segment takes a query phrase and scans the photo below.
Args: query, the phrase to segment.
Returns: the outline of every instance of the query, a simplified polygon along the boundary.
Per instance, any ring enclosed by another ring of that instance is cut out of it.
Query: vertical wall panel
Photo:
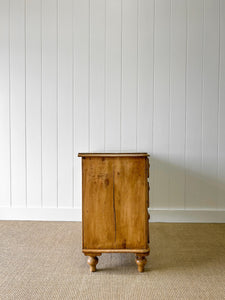
[[[149,151],[147,152],[152,153],[153,135],[152,137],[153,123],[153,76],[154,72],[153,67],[153,54],[154,32],[153,34],[154,26],[154,0],[142,0],[138,2],[139,6],[138,10],[139,14],[138,22],[138,96],[137,119],[137,151],[144,152]],[[148,112],[148,117],[143,119],[143,116],[147,110]]]
[[[73,113],[72,94],[73,90],[72,73],[73,69],[72,52],[72,12],[73,14],[72,0],[59,0],[59,21],[58,26],[59,30],[58,35],[58,46],[59,44],[58,62],[59,66],[58,71],[59,74],[58,79],[58,131],[59,136],[58,137],[58,205],[62,207],[72,207],[73,199],[72,200],[73,184],[73,127]]]
[[[187,6],[188,19],[187,54],[187,88],[186,111],[186,166],[187,170],[186,175],[185,206],[185,208],[197,208],[201,206],[202,197],[201,192],[201,188],[202,180],[201,176],[202,152],[202,91],[203,51],[203,24],[204,26],[203,17],[203,1],[188,0],[188,8]]]
[[[170,126],[169,153],[169,208],[184,208],[184,197],[185,175],[184,167],[185,139],[185,114],[186,92],[186,41],[187,37],[186,35],[187,27],[186,25],[187,21],[186,0],[172,0],[171,5],[171,44],[170,49],[171,53],[170,70]]]
[[[22,207],[26,206],[26,118],[25,79],[25,0],[10,0],[10,51],[10,88],[11,110],[11,180],[12,206],[17,207]]]
[[[106,152],[114,151],[119,152],[120,148],[120,112],[121,90],[121,13],[122,1],[120,0],[110,1],[112,0],[106,0],[106,67],[106,77],[105,110],[105,148]]]
[[[169,136],[170,110],[170,24],[171,2],[166,0],[160,0],[155,2],[155,33],[154,66],[155,72],[154,97],[155,95],[154,104],[154,148],[154,175],[154,198],[152,202],[152,207],[157,208],[168,206],[168,197],[169,181],[168,164],[167,166],[168,158]]]
[[[104,142],[105,100],[105,0],[96,0],[90,2],[90,150],[93,152],[104,152]]]
[[[155,6],[154,4],[154,0],[143,0],[138,2],[138,49],[138,70],[137,72],[138,76],[137,111],[137,126],[136,130],[137,136],[137,152],[148,152],[152,156],[153,144],[153,121],[154,99],[153,100],[154,92],[154,10]],[[150,180],[150,185],[151,189],[150,193],[150,206],[152,206],[153,200],[154,182],[153,178],[154,170],[154,163],[150,160],[151,165]],[[146,111],[148,111],[148,118],[142,118]]]
[[[129,151],[136,151],[137,141],[136,131],[137,119],[137,75],[138,62],[137,58],[138,52],[137,53],[138,29],[137,25],[138,23],[138,4],[137,0],[122,0],[122,7],[122,86],[121,121],[121,150],[126,152]]]
[[[220,20],[219,29],[220,34],[219,53],[219,83],[218,87],[219,95],[218,121],[218,180],[218,198],[217,209],[225,209],[225,117],[224,119],[225,113],[225,56],[225,1],[220,1],[219,12],[219,22]]]
[[[42,190],[41,181],[42,183],[41,163],[42,165],[41,156],[41,93],[41,83],[42,79],[41,68],[41,21],[42,17],[41,10],[41,1],[37,0],[26,1],[26,122],[27,130],[26,128],[27,136],[27,205],[30,207],[37,207],[41,205]]]
[[[218,132],[218,81],[219,69],[218,71],[219,63],[219,0],[205,0],[204,29],[204,41],[203,82],[202,124],[202,168],[203,176],[205,176],[207,180],[204,180],[203,193],[203,200],[202,207],[210,209],[217,206],[217,200],[218,196],[217,191],[217,186],[216,182],[217,178]]]
[[[0,207],[29,207],[76,208],[81,209],[81,159],[77,157],[78,152],[123,152],[148,151],[151,156],[150,182],[151,186],[151,209],[174,210],[225,210],[225,125],[224,121],[225,107],[225,19],[225,5],[223,0],[16,0],[0,0]]]
[[[58,113],[58,51],[57,47],[58,41],[57,33],[58,23],[58,13],[57,0],[47,0],[42,2],[43,6],[42,7],[43,20],[42,27],[42,130],[43,136],[42,134],[43,168],[43,207],[57,207],[58,187]]]
[[[81,159],[77,157],[78,152],[87,152],[90,150],[89,143],[89,124],[90,120],[89,107],[89,53],[89,36],[90,24],[89,15],[90,13],[89,0],[76,0],[74,3],[73,14],[74,12],[73,23],[73,43],[74,51],[73,55],[74,59],[73,67],[74,87],[74,157],[74,203],[75,207],[81,207]]]
[[[0,152],[0,206],[10,206],[10,168],[11,164],[10,159],[10,89],[9,66],[9,27],[9,0],[1,0],[0,3],[0,142],[1,140]]]

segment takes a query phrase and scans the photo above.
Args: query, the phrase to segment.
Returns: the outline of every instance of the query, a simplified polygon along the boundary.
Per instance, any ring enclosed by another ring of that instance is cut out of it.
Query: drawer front
[[[146,182],[147,180],[146,185],[146,207],[147,205],[146,209],[147,219],[148,221],[146,225],[146,229],[148,238],[148,244],[150,240],[149,237],[149,226],[150,214],[148,213],[149,203],[150,205],[149,200],[149,193],[150,189],[149,178],[148,180],[149,176],[149,172],[150,166],[149,160],[150,159],[146,158]]]
[[[147,217],[146,216],[146,158],[94,158],[87,158],[83,159],[83,204],[82,208],[83,214],[83,249],[136,249],[146,248],[148,240],[148,232],[146,228]]]

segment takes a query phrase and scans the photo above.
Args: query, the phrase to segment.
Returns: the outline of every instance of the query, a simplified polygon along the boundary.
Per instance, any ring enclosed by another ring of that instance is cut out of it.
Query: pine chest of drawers
[[[149,173],[149,161],[147,153],[79,153],[78,156],[82,158],[82,250],[85,256],[89,256],[88,263],[92,272],[96,270],[96,265],[98,262],[98,257],[103,253],[135,253],[139,272],[143,272],[146,261],[146,256],[149,255],[150,250],[148,245],[149,241],[149,228],[148,224],[149,216],[148,212],[149,200],[149,185],[148,181]]]

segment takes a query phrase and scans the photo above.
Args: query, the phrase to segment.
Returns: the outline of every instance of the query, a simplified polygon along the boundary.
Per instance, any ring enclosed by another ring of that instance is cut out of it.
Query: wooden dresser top
[[[78,157],[146,157],[151,156],[147,153],[78,153]]]

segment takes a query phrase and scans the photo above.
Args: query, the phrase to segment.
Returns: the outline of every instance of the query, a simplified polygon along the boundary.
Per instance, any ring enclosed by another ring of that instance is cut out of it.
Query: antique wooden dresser
[[[148,245],[149,241],[149,228],[148,224],[149,216],[148,212],[149,200],[149,185],[148,181],[149,173],[149,161],[147,153],[79,153],[78,156],[82,158],[82,247],[84,255],[89,256],[88,263],[92,272],[96,271],[97,257],[104,253],[135,253],[138,272],[143,272],[146,261],[145,256],[149,255],[150,250]]]

